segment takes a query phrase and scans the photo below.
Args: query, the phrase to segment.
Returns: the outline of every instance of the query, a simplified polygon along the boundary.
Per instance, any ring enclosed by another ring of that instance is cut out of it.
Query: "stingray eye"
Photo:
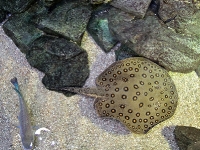
[[[102,107],[103,104],[100,98],[96,98],[93,104],[93,106],[96,110],[98,107]]]

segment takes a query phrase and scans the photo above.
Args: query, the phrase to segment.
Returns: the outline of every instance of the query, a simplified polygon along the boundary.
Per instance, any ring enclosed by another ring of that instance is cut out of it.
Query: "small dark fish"
[[[165,24],[173,20],[175,20],[175,19],[177,15],[173,16],[175,17],[170,18],[163,22],[165,23]]]
[[[152,0],[152,2],[150,4],[149,9],[161,20],[162,20],[160,16],[159,16],[160,2],[159,0]]]
[[[158,19],[162,20],[164,24],[165,24],[173,20],[175,20],[175,19],[177,15],[175,15],[175,16],[164,21],[160,16],[159,14],[160,4],[160,0],[152,0],[152,1],[149,6],[149,8],[158,18]]]
[[[23,146],[25,150],[29,150],[32,149],[34,140],[34,136],[32,128],[30,119],[27,108],[26,104],[23,98],[19,88],[18,82],[16,77],[15,76],[12,80],[11,78],[11,82],[14,86],[14,90],[18,93],[20,106],[19,120],[19,124],[20,134]]]

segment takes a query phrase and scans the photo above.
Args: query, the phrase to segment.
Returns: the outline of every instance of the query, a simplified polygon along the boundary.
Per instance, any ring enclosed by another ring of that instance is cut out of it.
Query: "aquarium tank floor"
[[[76,95],[69,97],[64,96],[63,94],[47,90],[41,82],[44,74],[29,65],[23,53],[17,48],[13,42],[3,31],[2,27],[0,27],[0,98],[0,139],[0,149],[22,150],[22,146],[18,127],[17,129],[18,121],[19,105],[17,95],[13,89],[10,81],[13,77],[17,77],[25,100],[26,100],[31,116],[33,126],[38,127],[44,127],[49,128],[50,132],[43,131],[39,136],[36,136],[35,145],[35,150],[92,150],[157,150],[178,150],[178,146],[175,142],[173,131],[176,125],[189,126],[200,128],[200,80],[194,71],[190,73],[185,74],[173,72],[169,72],[176,86],[179,96],[178,106],[174,115],[169,119],[152,128],[148,134],[140,135],[132,133],[125,128],[119,121],[108,119],[98,117],[93,106],[94,99],[79,95]],[[88,55],[90,71],[90,75],[84,86],[87,87],[95,87],[95,78],[106,68],[115,61],[114,51],[106,54],[97,46],[92,38],[86,33],[81,46],[87,51]]]

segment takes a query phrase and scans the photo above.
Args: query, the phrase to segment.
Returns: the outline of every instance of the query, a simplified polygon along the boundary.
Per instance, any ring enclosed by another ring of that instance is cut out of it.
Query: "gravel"
[[[94,99],[79,95],[75,95],[71,97],[66,97],[62,94],[47,90],[42,83],[41,79],[45,75],[29,65],[24,55],[15,45],[10,38],[6,36],[1,27],[0,28],[0,110],[0,149],[3,150],[21,150],[22,148],[21,142],[19,134],[19,129],[15,126],[19,124],[17,118],[19,111],[19,107],[17,94],[12,88],[10,81],[10,79],[16,76],[20,85],[21,90],[29,108],[32,123],[36,128],[43,127],[49,128],[50,132],[43,131],[41,135],[37,136],[35,142],[35,150],[98,150],[150,150],[171,150],[169,149],[178,150],[178,148],[174,140],[173,132],[175,125],[183,125],[187,126],[200,127],[200,120],[199,116],[200,112],[200,84],[199,79],[195,72],[188,73],[188,74],[175,73],[169,72],[176,85],[179,96],[178,106],[173,117],[163,122],[156,126],[147,134],[143,135],[139,135],[132,133],[125,128],[119,121],[98,117],[93,106]],[[87,50],[89,56],[90,76],[86,82],[85,87],[94,87],[95,85],[94,80],[105,68],[115,61],[114,51],[106,54],[97,46],[90,36],[86,33],[82,42],[82,47]]]

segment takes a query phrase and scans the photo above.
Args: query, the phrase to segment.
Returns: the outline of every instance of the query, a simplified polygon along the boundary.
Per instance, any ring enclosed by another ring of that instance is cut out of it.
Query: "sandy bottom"
[[[19,104],[17,95],[13,89],[10,80],[14,76],[18,78],[19,83],[25,99],[27,102],[30,112],[33,126],[40,127],[45,127],[51,130],[48,132],[42,132],[42,134],[36,137],[35,150],[109,150],[171,150],[169,149],[178,150],[178,148],[174,140],[173,133],[174,127],[177,125],[191,126],[200,128],[200,91],[199,80],[195,72],[188,73],[188,74],[175,73],[169,72],[174,81],[178,91],[179,97],[178,107],[173,117],[163,122],[156,126],[146,135],[138,135],[130,132],[119,122],[115,120],[102,118],[98,117],[93,107],[94,99],[78,95],[70,97],[66,97],[62,94],[50,91],[45,88],[41,81],[44,74],[29,65],[25,57],[15,45],[10,38],[6,36],[1,27],[0,28],[0,131],[0,149],[5,150],[12,149],[17,150],[21,150],[22,148],[21,142],[19,134],[19,130],[16,126],[18,123]],[[87,87],[94,87],[95,85],[94,80],[101,72],[115,60],[115,56],[113,52],[106,54],[97,46],[95,44],[91,37],[86,36],[83,41],[82,47],[87,50],[89,57],[90,71],[91,69],[90,76],[85,85]]]

